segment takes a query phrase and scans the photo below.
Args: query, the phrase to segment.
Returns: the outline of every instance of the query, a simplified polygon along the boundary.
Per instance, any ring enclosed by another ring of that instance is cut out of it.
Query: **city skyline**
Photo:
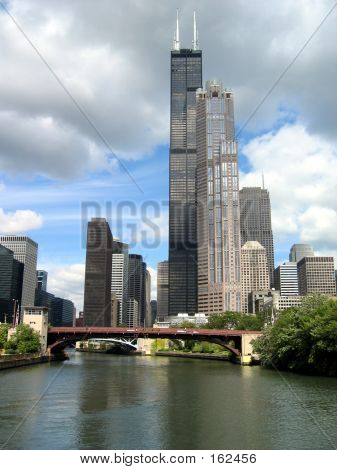
[[[83,143],[83,136],[95,143],[92,133],[74,121],[79,119],[61,91],[56,91],[66,112],[58,113],[50,97],[57,87],[26,44],[29,69],[28,76],[46,79],[47,102],[44,108],[28,108],[29,119],[25,125],[20,117],[24,107],[26,89],[23,83],[11,83],[17,95],[16,102],[8,95],[10,115],[2,111],[3,126],[16,116],[19,139],[27,138],[25,132],[31,137],[23,165],[23,155],[10,139],[11,133],[7,132],[0,158],[2,169],[0,176],[0,227],[3,233],[27,235],[39,243],[39,256],[37,268],[48,270],[50,290],[63,297],[67,296],[78,304],[84,279],[85,239],[81,214],[80,201],[97,201],[101,212],[98,216],[106,216],[105,206],[117,193],[119,199],[132,200],[137,208],[145,200],[168,201],[167,172],[168,168],[168,84],[169,54],[175,22],[175,7],[160,7],[157,17],[163,28],[164,34],[155,33],[158,40],[152,53],[145,49],[150,37],[143,36],[141,57],[149,61],[155,76],[164,77],[160,89],[152,87],[144,109],[143,102],[133,102],[135,111],[143,113],[146,106],[164,109],[162,113],[149,112],[149,120],[140,119],[142,127],[136,124],[134,133],[129,126],[130,142],[137,138],[144,143],[143,154],[130,160],[132,149],[122,148],[128,144],[128,137],[112,139],[109,128],[115,129],[115,122],[106,118],[106,110],[118,109],[119,99],[113,91],[106,107],[91,108],[90,93],[95,97],[96,84],[91,75],[93,68],[92,58],[83,59],[81,72],[84,84],[78,93],[66,82],[78,101],[89,113],[102,132],[107,133],[113,149],[122,160],[144,193],[140,191],[123,170],[119,171],[116,164],[96,143],[91,157],[84,151],[84,159],[88,164],[83,174],[77,173],[77,154]],[[334,234],[337,220],[334,193],[333,171],[336,166],[336,155],[329,136],[327,119],[315,126],[313,113],[294,99],[294,83],[289,83],[293,73],[303,73],[316,61],[317,48],[327,33],[322,30],[314,45],[307,48],[311,55],[303,55],[303,61],[295,66],[281,87],[283,94],[278,90],[255,118],[255,124],[242,132],[240,138],[240,186],[262,186],[262,169],[265,177],[265,186],[270,192],[275,240],[275,266],[287,259],[290,246],[294,243],[310,243],[317,254],[336,255],[337,249]],[[235,93],[238,131],[243,125],[249,113],[268,89],[267,81],[262,88],[256,86],[255,69],[250,68],[253,78],[253,85],[235,75],[243,68],[243,61],[238,53],[234,54],[238,64],[215,64],[216,51],[220,52],[220,44],[206,25],[210,18],[202,5],[196,5],[201,44],[207,61],[204,67],[204,78],[211,78],[216,74],[232,87]],[[141,253],[152,270],[151,277],[155,279],[156,263],[167,258],[167,225],[168,209],[164,207],[159,217],[155,219],[162,227],[162,238],[158,249],[147,248],[138,243],[129,251]],[[46,148],[45,140],[41,139],[40,160],[33,156],[35,134],[28,125],[35,120],[35,132],[45,132],[51,142],[63,142],[67,136],[68,147],[74,150],[72,168],[69,153],[59,156],[65,168],[58,168],[60,161]],[[181,12],[181,42],[190,47],[192,42],[193,8],[185,1],[186,6]],[[40,49],[55,68],[58,48],[56,39],[63,26],[49,26],[48,44],[54,47],[52,51]],[[14,13],[38,46],[46,33],[38,28],[35,36],[27,25],[25,13],[18,6]],[[284,69],[288,58],[284,49],[278,68],[276,58],[269,61],[275,68],[262,64],[269,72],[268,77],[272,78]],[[108,61],[110,50],[98,49],[103,40],[100,36],[92,50],[96,60]],[[75,135],[59,133],[58,120],[68,125],[71,120],[77,131]],[[143,31],[151,16],[147,6],[135,31]],[[328,105],[321,92],[320,99],[310,96],[309,107]],[[112,233],[127,243],[133,234],[129,232],[125,238],[116,229],[118,224],[112,220]],[[65,25],[64,34],[73,47],[80,47],[73,42],[79,33],[76,29],[71,36]],[[75,68],[66,69],[59,64],[60,75],[63,80],[67,72],[76,79]],[[239,28],[245,18],[233,6],[232,12]],[[319,18],[324,9],[322,1],[322,10],[313,8],[310,26],[315,24],[315,13]],[[132,218],[125,217],[125,225],[133,220],[141,227],[140,213]],[[245,86],[254,91],[252,100],[246,99]],[[114,41],[123,51],[123,47],[114,35],[108,42],[113,47]],[[11,37],[14,44],[21,44],[23,40],[21,36]],[[15,167],[15,156],[21,156],[20,166]],[[114,70],[109,69],[104,73],[112,79]],[[0,20],[6,26],[8,19],[2,13]],[[126,64],[133,65],[127,54],[123,57]],[[19,60],[18,52],[13,49],[13,60]],[[283,185],[291,194],[284,199]],[[280,31],[275,31],[275,38],[283,38]],[[4,27],[4,36],[14,34]],[[289,26],[289,37],[297,33]],[[143,97],[149,87],[142,84]],[[238,51],[239,45],[232,41],[231,46]],[[288,153],[281,149],[286,140]],[[291,161],[293,154],[297,154],[298,162]],[[220,20],[213,15],[211,19],[219,24]],[[302,36],[298,34],[297,38],[300,46]],[[118,81],[113,84],[119,89],[121,85]],[[167,121],[159,130],[160,121]],[[102,11],[98,10],[97,14],[102,20]],[[148,137],[157,131],[155,139]],[[41,19],[41,26],[48,20]]]

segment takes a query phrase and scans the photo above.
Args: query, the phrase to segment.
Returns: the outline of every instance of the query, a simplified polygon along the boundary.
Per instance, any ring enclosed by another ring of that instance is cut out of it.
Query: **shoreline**
[[[201,353],[183,352],[163,351],[159,351],[152,354],[155,356],[181,357],[185,357],[195,359],[206,359],[223,361],[232,362],[230,357],[222,355],[210,353]]]
[[[63,361],[69,359],[67,355],[60,355],[56,356],[45,356],[29,357],[15,358],[7,360],[0,360],[0,371],[5,370],[21,367],[39,364],[50,362]]]

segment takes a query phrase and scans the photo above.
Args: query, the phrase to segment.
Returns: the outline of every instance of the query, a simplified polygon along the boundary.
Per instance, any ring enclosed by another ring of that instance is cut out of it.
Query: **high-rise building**
[[[11,323],[13,319],[14,307],[14,300],[21,302],[24,266],[23,264],[15,259],[13,251],[0,244],[0,322],[4,322]]]
[[[239,191],[240,207],[241,244],[242,246],[248,241],[258,241],[266,250],[270,281],[273,286],[274,264],[274,255],[273,236],[271,220],[271,211],[270,198],[268,190],[257,187],[244,187]]]
[[[127,310],[128,288],[128,266],[129,262],[128,249],[128,245],[117,240],[113,240],[112,269],[112,279],[111,290],[113,294],[115,294],[118,301],[118,310],[117,321],[118,325],[122,325],[127,324]]]
[[[300,260],[297,265],[298,267],[299,293],[301,295],[305,295],[311,293],[320,293],[332,296],[336,296],[335,272],[334,267],[334,257],[312,256],[314,257],[305,257]]]
[[[155,322],[157,317],[157,300],[151,300],[151,312],[152,326]]]
[[[34,306],[36,282],[36,272],[37,258],[38,244],[27,236],[18,236],[10,235],[8,236],[4,235],[0,237],[0,244],[11,250],[14,254],[14,258],[24,264],[23,279],[21,303],[21,307],[26,306]]]
[[[137,322],[134,313],[128,314],[129,320],[129,324],[131,316],[133,319],[133,326],[144,326],[145,311],[146,303],[146,278],[145,280],[146,265],[143,261],[142,256],[137,254],[129,254],[128,284],[128,293],[129,299],[136,300],[137,302],[138,313]],[[129,311],[134,309],[134,303],[131,305],[129,302]]]
[[[64,298],[54,297],[51,301],[51,307],[49,311],[49,321],[52,326],[60,326],[69,327],[73,326],[75,310],[75,307],[72,301]]]
[[[87,236],[85,276],[84,299],[84,322],[85,326],[111,326],[111,281],[112,259],[112,244],[113,240],[110,228],[108,222],[103,218],[94,218],[88,223]]]
[[[47,291],[47,282],[48,274],[46,271],[42,270],[37,270],[36,274],[37,278],[37,289],[39,289],[43,291]]]
[[[299,292],[298,287],[298,276],[297,263],[293,262],[286,262],[276,268],[274,272],[274,285],[276,290],[280,291],[280,296],[285,296],[298,295]]]
[[[139,321],[139,306],[137,300],[133,298],[129,298],[127,304],[128,308],[127,313],[128,311],[127,322],[127,326],[130,327],[134,327],[139,326],[140,322]]]
[[[177,17],[177,26],[173,50],[171,52],[171,102],[170,125],[170,160],[169,231],[169,315],[175,315],[180,312],[194,314],[197,310],[197,251],[196,228],[196,167],[197,163],[196,154],[196,90],[202,86],[202,53],[199,48],[196,27],[194,23],[194,34],[193,47],[189,49],[180,48],[179,26]]]
[[[241,249],[241,281],[242,303],[242,313],[248,313],[248,297],[251,292],[255,291],[268,290],[270,287],[269,272],[266,253],[266,249],[257,241],[247,241]]]
[[[157,264],[157,316],[168,316],[168,304],[169,282],[168,276],[169,272],[169,268],[168,261],[162,261]]]
[[[238,152],[234,134],[234,122],[233,95],[230,90],[223,89],[221,83],[214,81],[208,81],[205,90],[200,89],[197,93],[197,202],[198,238],[198,313],[215,313],[229,310],[234,311],[241,311],[240,259],[240,223],[239,200]]]
[[[313,250],[311,246],[307,244],[295,244],[291,247],[289,255],[289,261],[298,263],[302,258],[307,257],[314,257],[315,255]]]
[[[146,293],[146,305],[145,322],[145,326],[148,327],[152,327],[153,323],[152,324],[151,305],[151,276],[149,270],[146,269],[145,275]]]

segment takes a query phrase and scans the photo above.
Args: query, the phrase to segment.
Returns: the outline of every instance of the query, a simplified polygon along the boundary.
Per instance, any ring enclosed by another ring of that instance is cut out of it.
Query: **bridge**
[[[91,339],[125,338],[134,340],[140,338],[160,339],[205,341],[217,344],[225,348],[238,358],[251,355],[252,351],[251,341],[262,334],[260,331],[232,330],[208,329],[180,328],[139,328],[91,327],[50,327],[48,330],[48,347],[51,355],[61,351],[66,347],[73,344],[77,341],[83,341]]]

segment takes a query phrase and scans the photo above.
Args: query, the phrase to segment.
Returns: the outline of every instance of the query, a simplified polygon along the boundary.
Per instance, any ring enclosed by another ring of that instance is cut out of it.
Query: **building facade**
[[[52,326],[60,326],[69,327],[73,326],[75,315],[75,307],[72,301],[64,298],[55,297],[50,301],[51,306],[49,310],[49,321]]]
[[[334,257],[325,257],[317,256],[315,257],[305,257],[300,260],[297,265],[298,267],[299,293],[301,295],[305,295],[311,293],[321,293],[330,296],[336,296],[335,272],[334,265]]]
[[[24,264],[22,291],[21,302],[21,306],[34,306],[36,282],[36,270],[37,260],[38,244],[30,238],[25,236],[4,235],[0,237],[0,244],[11,250],[14,254],[15,259]]]
[[[152,324],[151,304],[151,276],[150,272],[146,268],[145,277],[146,297],[146,301],[145,322],[145,326],[148,327],[152,327],[153,322]]]
[[[130,327],[135,327],[139,326],[140,322],[139,321],[139,306],[137,301],[133,298],[129,298],[127,303],[128,309],[127,326]]]
[[[197,309],[197,250],[196,227],[196,167],[197,163],[196,152],[196,90],[202,86],[202,53],[199,47],[195,28],[195,35],[192,49],[184,49],[180,47],[178,19],[173,51],[171,51],[171,85],[170,102],[171,106],[170,119],[170,164],[169,175],[170,179],[169,200],[169,315],[175,315],[179,313],[195,313]]]
[[[111,286],[112,256],[112,243],[113,239],[109,225],[105,219],[101,218],[95,218],[88,222],[86,253],[85,278],[84,295],[84,320],[85,326],[111,326]]]
[[[248,296],[252,291],[270,290],[269,272],[266,253],[266,249],[257,241],[247,241],[241,249],[241,280],[242,302],[242,313],[248,313]]]
[[[233,93],[229,90],[223,89],[221,83],[214,81],[207,83],[205,90],[197,90],[197,163],[198,251],[198,313],[214,313],[228,310],[235,311],[241,311],[240,265],[240,227],[238,153],[234,133]]]
[[[47,284],[48,274],[46,271],[42,270],[37,270],[36,274],[37,280],[37,289],[39,289],[43,291],[47,291]]]
[[[13,319],[14,307],[14,300],[18,301],[21,305],[24,265],[15,259],[13,251],[0,244],[0,323],[4,322],[11,323]]]
[[[244,187],[239,191],[240,207],[241,245],[243,246],[247,241],[258,241],[266,250],[270,282],[273,286],[274,264],[274,251],[273,236],[271,220],[271,211],[270,198],[268,190],[257,187]]]
[[[28,307],[23,307],[23,324],[29,325],[32,329],[40,335],[41,349],[41,354],[45,355],[47,351],[48,327],[48,308],[44,307],[37,307],[32,306]]]
[[[299,261],[305,257],[314,257],[315,255],[313,250],[311,246],[307,244],[295,244],[291,247],[289,255],[289,261],[298,263]]]
[[[274,274],[274,285],[276,290],[280,291],[280,296],[290,296],[299,294],[298,283],[298,279],[297,262],[286,262],[276,268]]]
[[[115,294],[118,301],[118,310],[117,321],[118,325],[127,324],[127,310],[128,288],[128,268],[129,262],[128,245],[117,240],[113,240],[112,266],[111,289],[112,294]]]
[[[168,261],[162,261],[157,264],[157,315],[164,316],[168,316],[168,307],[169,285],[169,266]]]
[[[133,326],[144,326],[145,313],[146,307],[146,277],[145,279],[146,266],[141,255],[135,254],[129,254],[128,286],[128,291],[129,299],[136,301],[138,310],[137,321],[134,314],[132,314],[133,322]],[[129,305],[129,310],[134,308],[135,304]],[[128,321],[130,324],[130,314],[128,314]]]

